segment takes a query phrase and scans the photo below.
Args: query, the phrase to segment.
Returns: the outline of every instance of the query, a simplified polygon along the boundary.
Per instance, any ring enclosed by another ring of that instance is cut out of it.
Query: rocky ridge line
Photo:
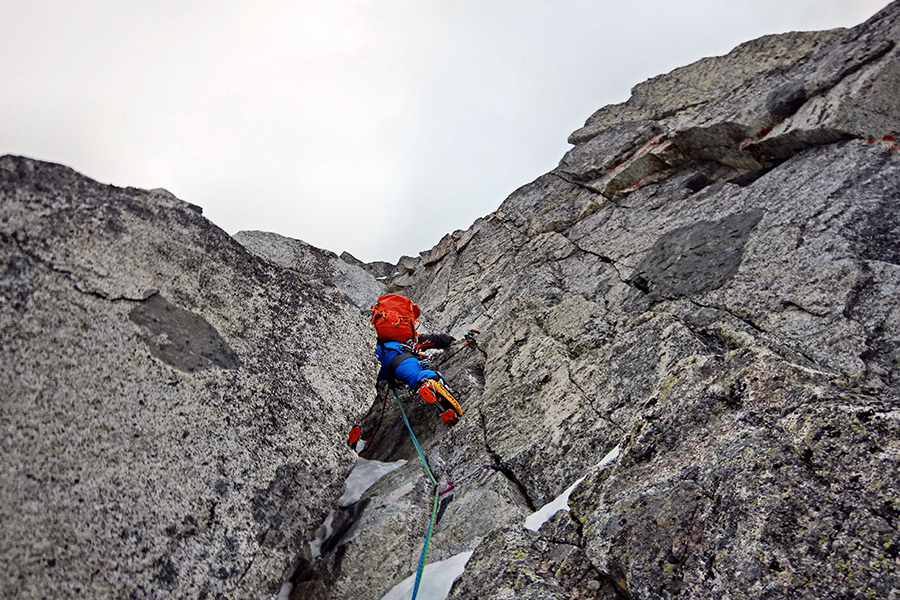
[[[898,193],[900,114],[900,3],[895,2],[866,23],[848,30],[769,36],[638,85],[629,102],[599,110],[570,140],[576,145],[553,171],[514,192],[496,212],[449,236],[386,282],[419,302],[430,328],[460,335],[471,327],[483,331],[479,352],[453,360],[444,371],[465,400],[467,416],[449,432],[412,399],[413,423],[439,478],[455,480],[486,464],[496,467],[455,490],[432,540],[435,561],[468,550],[476,551],[450,598],[717,598],[741,594],[778,598],[898,597],[900,438],[900,305]],[[346,535],[334,537],[333,551],[304,569],[295,598],[376,598],[414,569],[424,531],[429,494],[390,402],[385,419],[389,429],[364,455],[384,459],[414,459],[368,492]],[[572,512],[560,513],[536,534],[522,528],[522,519],[587,473],[571,497]],[[609,467],[592,472],[591,466],[618,444],[622,455]],[[367,425],[376,423],[382,402],[375,401]]]

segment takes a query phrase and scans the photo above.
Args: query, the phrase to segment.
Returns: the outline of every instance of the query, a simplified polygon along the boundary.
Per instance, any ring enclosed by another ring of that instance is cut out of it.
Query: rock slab
[[[200,210],[161,190],[149,191],[101,185],[65,167],[7,155],[0,159],[0,441],[3,456],[0,486],[0,596],[7,598],[269,598],[275,596],[355,461],[343,442],[352,421],[373,402],[373,335],[355,307],[344,296],[252,254],[200,215]]]

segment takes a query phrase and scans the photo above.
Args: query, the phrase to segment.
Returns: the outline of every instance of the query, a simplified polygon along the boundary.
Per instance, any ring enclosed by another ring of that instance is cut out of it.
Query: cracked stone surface
[[[569,140],[575,145],[556,169],[515,191],[493,212],[415,257],[367,265],[267,233],[237,235],[253,255],[201,219],[198,211],[162,192],[107,189],[58,167],[5,157],[2,303],[3,385],[18,402],[3,407],[5,465],[3,560],[15,567],[11,591],[33,594],[44,581],[57,596],[74,593],[51,576],[56,565],[79,563],[78,586],[139,597],[171,593],[186,597],[275,595],[277,574],[290,574],[293,599],[346,600],[377,598],[416,570],[434,495],[389,389],[372,394],[371,331],[358,309],[372,289],[402,290],[421,306],[424,330],[462,335],[479,329],[478,344],[440,366],[466,411],[458,426],[448,430],[433,407],[401,392],[401,401],[441,487],[454,486],[442,499],[429,559],[474,552],[450,599],[900,598],[900,221],[900,66],[900,1],[895,3],[855,29],[768,36],[637,85],[629,102],[600,109]],[[351,507],[334,506],[350,462],[340,443],[355,412],[361,415],[366,459],[409,461],[374,485]],[[525,517],[583,478],[562,510],[535,532],[522,528]],[[70,459],[48,449],[64,440],[91,473],[72,480]],[[329,507],[336,513],[316,559],[308,543]],[[130,516],[150,501],[158,510],[133,527]],[[85,544],[95,538],[118,552],[93,553]],[[321,341],[340,330],[340,353]],[[619,459],[600,468],[599,461],[618,446]],[[140,234],[135,222],[151,223],[157,235]],[[115,331],[93,343],[93,331]]]
[[[431,329],[461,337],[470,327],[481,331],[478,350],[453,358],[443,370],[468,413],[448,432],[434,413],[410,400],[411,420],[441,481],[458,479],[488,463],[492,468],[458,486],[432,541],[436,560],[473,548],[474,554],[450,598],[900,598],[900,444],[900,271],[897,264],[900,204],[900,103],[900,2],[856,28],[769,36],[637,85],[629,102],[600,109],[569,140],[576,145],[553,171],[518,189],[495,211],[394,270]],[[335,542],[341,555],[371,567],[381,563],[388,545],[407,568],[368,576],[370,594],[348,592],[364,570],[344,571],[329,557],[307,571],[310,581],[330,581],[316,598],[375,598],[415,570],[427,518],[428,490],[391,398],[377,438],[365,457],[409,459],[405,513],[414,521],[364,561],[365,529]],[[585,474],[570,498],[571,511],[559,513],[536,533],[522,529],[523,516],[547,503]],[[380,483],[371,496],[398,494],[400,481]],[[621,446],[620,459],[602,469],[594,467],[615,446]],[[359,521],[387,523],[370,502]],[[377,400],[363,426],[371,431],[382,412]],[[484,527],[484,513],[493,515],[493,527]]]
[[[61,166],[8,156],[0,158],[0,442],[3,457],[0,481],[0,596],[7,598],[273,598],[309,535],[319,524],[355,460],[343,443],[351,421],[373,402],[373,335],[354,304],[293,272],[257,258],[201,216],[199,209],[165,192],[106,187]]]

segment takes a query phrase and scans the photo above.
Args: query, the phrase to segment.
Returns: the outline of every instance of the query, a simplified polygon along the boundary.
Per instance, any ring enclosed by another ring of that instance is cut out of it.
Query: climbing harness
[[[463,415],[463,410],[441,374],[437,372],[437,378],[424,379],[419,386],[417,392],[427,403],[436,405],[441,412],[441,419],[449,426],[454,426]],[[371,447],[384,419],[387,401],[387,395],[385,395],[378,423],[369,437],[366,446]],[[351,430],[348,439],[348,445],[356,451],[362,433],[360,425],[356,424]],[[399,363],[415,355],[404,352],[395,357],[389,367],[392,372]],[[392,378],[389,382],[390,387],[395,390],[396,381]]]

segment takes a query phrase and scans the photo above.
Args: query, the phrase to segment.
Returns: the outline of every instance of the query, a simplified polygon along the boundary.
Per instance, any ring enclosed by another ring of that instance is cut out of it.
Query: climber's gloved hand
[[[421,344],[421,349],[443,349],[449,347],[456,339],[446,333],[438,333],[436,334],[428,334],[420,336]]]

